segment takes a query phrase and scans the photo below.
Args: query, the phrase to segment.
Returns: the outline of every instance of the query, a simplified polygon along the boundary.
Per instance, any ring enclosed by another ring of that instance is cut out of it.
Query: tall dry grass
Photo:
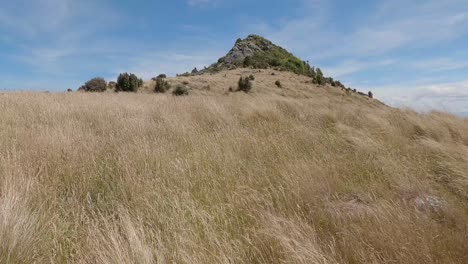
[[[389,108],[360,98],[321,91],[306,98],[295,98],[264,94],[196,95],[181,98],[163,95],[127,94],[64,94],[8,93],[0,96],[0,263],[468,263],[468,121],[441,113],[422,114]],[[421,206],[417,201],[429,196],[438,198],[443,205],[434,208]]]

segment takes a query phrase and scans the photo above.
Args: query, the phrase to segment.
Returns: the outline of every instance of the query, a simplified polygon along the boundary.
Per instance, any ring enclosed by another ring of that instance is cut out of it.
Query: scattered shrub
[[[253,87],[252,83],[248,77],[242,78],[244,77],[240,77],[240,78],[238,82],[238,91],[249,92],[252,88]]]
[[[185,80],[185,81],[182,82],[182,84],[187,85],[189,84],[189,82]]]
[[[70,87],[69,89],[68,87],[67,92],[72,92],[73,91]]]
[[[172,94],[176,96],[181,96],[190,94],[189,93],[187,87],[180,85],[179,85],[173,90]]]
[[[178,78],[179,76],[184,77],[188,77],[192,75],[188,72],[186,72],[182,74],[177,74]]]
[[[282,88],[282,85],[280,81],[278,79],[275,83],[275,84],[278,88]]]
[[[154,90],[157,93],[164,93],[170,89],[170,85],[166,80],[165,78],[159,77],[156,80],[156,82]]]
[[[107,88],[110,89],[115,89],[117,87],[117,83],[113,81],[112,81],[108,83]]]
[[[198,69],[195,67],[191,72],[192,75],[194,75],[198,73]]]
[[[316,71],[316,73],[313,79],[313,83],[320,85],[326,84],[325,83],[325,79],[322,72],[320,68],[317,68]]]
[[[234,89],[231,85],[228,90],[230,92],[234,92]]]
[[[373,98],[373,94],[370,90],[368,93],[368,96],[371,98]]]
[[[101,92],[105,91],[107,87],[107,83],[103,78],[97,77],[88,81],[82,86],[78,89],[79,91],[92,92]]]
[[[135,74],[131,73],[130,74],[126,73],[123,73],[118,76],[116,89],[117,91],[130,92],[136,92],[143,84],[143,80],[137,77]]]
[[[252,82],[253,81],[255,80],[255,76],[254,75],[250,75],[249,78]]]
[[[166,74],[161,74],[156,77],[158,78],[165,78],[163,79],[167,78]]]

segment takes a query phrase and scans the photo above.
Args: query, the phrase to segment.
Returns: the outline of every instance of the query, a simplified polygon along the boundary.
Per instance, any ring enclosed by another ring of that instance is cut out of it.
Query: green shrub
[[[167,78],[166,74],[160,74],[156,77],[154,77],[150,80],[156,81],[158,77],[159,78]]]
[[[192,75],[188,72],[186,72],[182,74],[177,74],[178,78],[179,76],[182,77],[188,77]]]
[[[275,84],[278,88],[282,88],[282,85],[280,81],[278,79],[275,83]]]
[[[240,77],[239,81],[238,82],[238,91],[249,92],[253,87],[252,83],[248,77],[242,78],[244,77]]]
[[[88,81],[82,86],[78,89],[79,91],[92,92],[102,92],[106,90],[107,88],[107,83],[104,79],[100,77],[96,77]]]
[[[185,86],[179,85],[173,90],[172,94],[176,96],[180,96],[187,95],[189,94],[188,90]]]
[[[254,75],[250,75],[249,78],[249,80],[254,81],[255,80],[255,76]]]
[[[143,84],[143,80],[139,78],[134,74],[130,73],[131,74],[125,73],[121,73],[123,74],[120,74],[117,80],[117,85],[116,87],[117,91],[132,92],[136,92]]]
[[[159,77],[156,80],[156,82],[154,90],[157,93],[164,93],[170,89],[170,85],[166,80],[165,78]]]
[[[316,71],[315,77],[313,79],[313,83],[321,85],[325,84],[325,79],[322,72],[320,68],[317,68]]]

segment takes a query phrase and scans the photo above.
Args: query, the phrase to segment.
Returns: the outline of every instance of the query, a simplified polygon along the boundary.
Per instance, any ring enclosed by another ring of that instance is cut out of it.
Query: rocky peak
[[[270,41],[260,36],[256,35],[250,35],[244,39],[238,39],[235,44],[233,48],[223,57],[218,60],[213,66],[220,69],[229,69],[237,67],[242,65],[246,57],[252,57],[260,53],[268,52],[276,49],[279,50],[286,51],[280,47],[274,44]]]

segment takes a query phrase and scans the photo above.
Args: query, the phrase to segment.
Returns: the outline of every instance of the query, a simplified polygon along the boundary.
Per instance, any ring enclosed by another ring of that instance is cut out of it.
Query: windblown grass
[[[264,94],[194,95],[182,98],[167,95],[127,94],[60,94],[14,93],[0,94],[0,263],[409,263],[468,263],[468,121],[441,113],[422,115],[409,111],[397,110],[357,98],[319,92],[317,97],[295,98]],[[415,199],[427,196],[437,197],[444,203],[440,208],[428,210],[417,206]],[[292,84],[282,79],[286,87]]]

